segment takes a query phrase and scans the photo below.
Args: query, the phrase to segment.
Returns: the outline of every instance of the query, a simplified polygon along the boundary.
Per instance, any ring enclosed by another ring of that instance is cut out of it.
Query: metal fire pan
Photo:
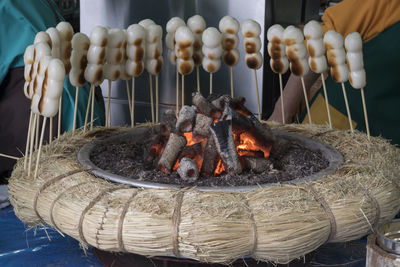
[[[377,242],[380,247],[388,252],[400,255],[400,219],[396,219],[388,223],[382,225],[377,228]]]
[[[141,141],[137,137],[144,134],[150,134],[157,126],[153,126],[151,127],[139,127],[123,133],[103,139],[97,139],[90,142],[83,146],[78,153],[78,162],[85,167],[90,168],[92,174],[113,182],[131,185],[132,187],[162,189],[181,189],[182,187],[178,185],[164,184],[138,180],[133,177],[130,178],[121,176],[101,169],[95,165],[93,163],[90,159],[91,153],[95,147],[126,141],[136,142]],[[338,169],[343,162],[343,158],[339,151],[338,151],[331,146],[326,144],[298,134],[283,131],[273,130],[273,133],[276,135],[292,141],[297,141],[313,151],[319,151],[329,162],[328,167],[309,176],[280,183],[281,184],[300,184],[316,180],[329,174]],[[275,183],[266,183],[268,184],[263,184],[248,186],[240,186],[232,187],[230,186],[208,187],[199,186],[195,189],[202,191],[244,192],[260,188],[276,186],[279,184]]]

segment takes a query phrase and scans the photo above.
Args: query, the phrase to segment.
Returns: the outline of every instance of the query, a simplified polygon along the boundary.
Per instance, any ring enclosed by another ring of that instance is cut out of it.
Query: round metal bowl
[[[386,251],[399,255],[400,255],[400,219],[396,219],[388,223],[382,225],[377,228],[377,242],[380,247]]]
[[[142,140],[141,136],[151,134],[159,126],[153,126],[151,127],[145,127],[135,128],[129,131],[103,139],[98,139],[90,142],[83,146],[78,153],[78,162],[82,165],[91,169],[91,173],[95,175],[114,182],[132,185],[133,187],[150,188],[157,188],[178,189],[182,187],[178,185],[155,183],[146,181],[142,181],[132,178],[125,177],[108,172],[99,168],[90,160],[90,156],[94,148],[100,146],[105,146],[111,143],[118,143],[124,141],[135,142],[139,142]],[[341,154],[331,146],[301,135],[282,131],[274,130],[274,134],[276,135],[292,141],[297,141],[313,151],[319,151],[327,159],[329,163],[328,167],[309,176],[284,182],[282,184],[290,183],[299,184],[306,182],[312,181],[325,176],[336,170],[343,162],[343,158]],[[238,186],[234,187],[230,186],[209,187],[199,186],[195,188],[202,191],[220,191],[229,192],[248,191],[262,187],[276,186],[276,183],[269,183],[265,184],[248,186]]]

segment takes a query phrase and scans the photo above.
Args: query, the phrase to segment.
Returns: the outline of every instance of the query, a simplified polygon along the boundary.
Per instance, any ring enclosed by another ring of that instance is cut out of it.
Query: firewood
[[[193,106],[188,106],[186,105],[181,108],[176,124],[176,129],[180,131],[181,132],[188,132],[192,131],[193,127],[193,125],[196,115],[196,108]]]
[[[182,158],[180,161],[180,163],[177,171],[180,177],[184,180],[189,181],[193,181],[197,180],[199,176],[199,172],[198,168],[196,164],[192,159],[188,158]]]
[[[186,145],[186,138],[177,134],[173,133],[171,133],[168,141],[165,147],[161,157],[158,163],[158,169],[165,173],[169,174],[177,159],[179,155],[183,149]]]
[[[208,137],[210,134],[210,125],[212,124],[213,120],[213,119],[209,117],[202,114],[197,114],[196,117],[195,121],[195,125],[193,129],[193,133],[195,136],[199,136]]]
[[[272,144],[275,142],[275,138],[270,127],[266,124],[261,123],[254,115],[247,116],[251,121],[253,125],[253,130],[251,130],[257,134],[257,135],[261,136],[264,141],[270,144]]]
[[[246,168],[251,170],[255,173],[261,173],[265,171],[269,170],[272,168],[272,164],[270,160],[262,157],[253,157],[246,156],[242,157],[244,160]]]
[[[208,138],[206,146],[204,151],[203,162],[201,169],[201,174],[207,176],[212,175],[216,167],[219,160],[219,158],[218,151],[214,148],[216,148],[216,145],[213,137],[211,135],[210,138]]]
[[[175,132],[176,122],[177,120],[176,115],[174,110],[168,109],[163,113],[161,121],[161,125],[165,125],[167,128],[169,133]]]
[[[181,152],[178,157],[179,160],[183,158],[188,158],[193,159],[197,156],[202,155],[202,144],[201,142],[190,146],[185,146]]]
[[[230,103],[231,108],[232,108],[242,114],[246,116],[253,115],[253,113],[244,106],[246,105],[244,105],[246,101],[245,97],[236,97],[238,98],[233,98],[231,102]]]
[[[192,94],[192,104],[196,106],[199,112],[214,119],[219,119],[221,116],[222,112],[198,92],[196,92]]]
[[[223,95],[218,98],[212,101],[211,103],[216,107],[221,110],[225,110],[224,109],[227,102],[230,106],[230,104],[232,101],[232,97],[228,95]]]
[[[236,148],[234,141],[232,129],[232,120],[223,120],[225,121],[220,121],[216,123],[213,123],[210,127],[212,135],[216,144],[217,149],[219,154],[226,169],[229,174],[239,174],[242,172],[242,168]]]

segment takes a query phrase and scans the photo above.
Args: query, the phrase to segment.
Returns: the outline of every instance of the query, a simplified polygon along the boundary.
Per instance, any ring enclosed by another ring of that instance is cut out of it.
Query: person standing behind
[[[344,1],[327,9],[322,19],[323,31],[335,30],[345,37],[352,32],[359,32],[363,41],[364,67],[366,71],[367,83],[365,91],[371,135],[384,137],[390,140],[394,144],[400,144],[400,117],[398,113],[400,109],[400,79],[398,63],[400,59],[400,5],[398,0],[344,0]],[[326,81],[333,127],[340,129],[349,129],[349,124],[340,82],[335,84],[330,76]],[[285,87],[284,96],[286,122],[293,122],[302,106],[302,90],[300,79],[291,75]],[[345,85],[350,107],[353,124],[358,130],[365,131],[365,124],[361,100],[360,91],[355,89],[347,82]],[[311,115],[314,124],[328,124],[328,119],[323,94],[321,88],[312,99]],[[268,120],[281,121],[281,114],[280,99],[277,100],[273,113]],[[321,75],[310,72],[305,77],[307,89],[311,87]]]

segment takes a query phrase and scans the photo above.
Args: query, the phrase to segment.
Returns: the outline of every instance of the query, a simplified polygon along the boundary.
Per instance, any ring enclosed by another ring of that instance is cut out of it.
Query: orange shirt
[[[400,0],[344,0],[344,1],[326,9],[324,16],[322,16],[324,33],[329,30],[334,30],[340,33],[345,37],[350,33],[356,31],[360,33],[364,42],[365,42],[373,38],[381,32],[395,23],[400,21]]]

